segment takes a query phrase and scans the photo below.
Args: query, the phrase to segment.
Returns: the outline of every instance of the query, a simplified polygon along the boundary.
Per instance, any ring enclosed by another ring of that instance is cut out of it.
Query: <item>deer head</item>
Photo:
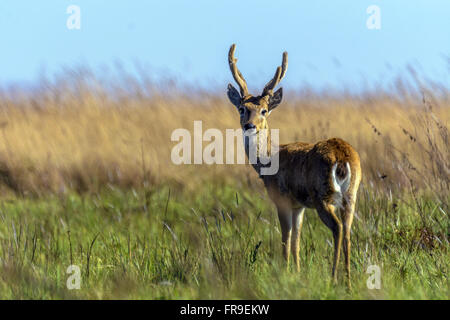
[[[273,109],[277,107],[281,103],[283,92],[281,88],[274,92],[274,89],[279,83],[286,73],[288,61],[287,56],[287,52],[283,53],[282,65],[278,67],[273,78],[265,85],[261,95],[255,96],[249,94],[246,82],[241,73],[238,69],[236,64],[237,60],[234,56],[235,48],[235,43],[230,48],[228,58],[230,69],[233,76],[240,89],[240,93],[229,83],[227,93],[230,100],[236,107],[240,114],[240,121],[242,129],[247,133],[257,133],[262,129],[268,129],[267,118]]]

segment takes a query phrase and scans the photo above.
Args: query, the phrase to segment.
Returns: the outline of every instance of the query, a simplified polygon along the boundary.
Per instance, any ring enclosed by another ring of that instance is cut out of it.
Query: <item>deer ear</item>
[[[279,88],[269,99],[269,112],[275,108],[280,104],[282,100],[283,92],[282,88]]]
[[[237,108],[240,106],[241,102],[241,96],[235,87],[230,84],[228,84],[227,93],[228,97],[232,104],[236,106]]]

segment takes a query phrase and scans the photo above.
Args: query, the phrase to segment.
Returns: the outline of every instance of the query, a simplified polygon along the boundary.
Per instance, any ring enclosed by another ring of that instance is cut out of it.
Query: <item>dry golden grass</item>
[[[172,183],[186,188],[211,177],[238,181],[255,182],[257,177],[247,165],[173,165],[170,157],[171,149],[177,143],[170,140],[172,131],[177,128],[188,128],[192,133],[194,120],[203,120],[203,130],[210,128],[238,128],[238,114],[233,106],[226,100],[225,93],[197,93],[190,95],[184,92],[163,95],[153,92],[151,96],[142,94],[142,88],[111,95],[100,85],[89,85],[80,80],[74,90],[50,85],[33,93],[1,94],[0,99],[0,175],[2,188],[21,193],[62,192],[69,189],[80,191],[97,190],[107,184],[138,187],[145,183]],[[370,95],[359,97],[344,95],[329,97],[317,95],[302,96],[292,93],[286,96],[283,103],[272,114],[269,122],[270,128],[280,128],[280,143],[299,141],[311,142],[334,136],[340,137],[351,143],[361,155],[364,183],[390,189],[410,187],[410,179],[418,186],[427,188],[427,181],[421,175],[440,180],[441,187],[449,187],[447,124],[450,118],[450,102],[446,93],[440,100],[428,93],[425,102],[420,97],[381,94],[376,98]]]

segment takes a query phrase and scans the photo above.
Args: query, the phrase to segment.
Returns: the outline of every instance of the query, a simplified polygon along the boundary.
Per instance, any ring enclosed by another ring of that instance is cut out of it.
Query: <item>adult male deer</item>
[[[279,145],[279,169],[276,174],[260,176],[263,180],[269,196],[276,206],[282,232],[282,245],[284,257],[288,265],[291,248],[297,271],[300,271],[299,256],[299,242],[305,208],[315,208],[320,218],[327,227],[331,229],[334,239],[334,257],[332,273],[333,281],[337,282],[337,271],[342,241],[348,282],[350,287],[350,231],[353,218],[357,192],[361,179],[361,172],[359,155],[348,143],[338,138],[333,138],[312,144],[301,142]],[[271,152],[270,139],[270,130],[268,130],[267,118],[273,109],[279,105],[282,99],[282,88],[273,91],[285,74],[287,67],[287,52],[284,51],[282,65],[278,67],[274,76],[265,86],[261,95],[255,96],[249,94],[246,82],[237,67],[234,56],[235,44],[229,50],[228,61],[232,74],[240,89],[240,93],[229,83],[227,93],[230,100],[237,108],[240,114],[240,123],[246,134],[252,133],[256,134],[265,128],[268,137],[265,141],[268,158]],[[252,166],[258,171],[260,167],[259,163]],[[337,214],[336,209],[341,209],[341,216]],[[247,142],[245,151],[249,154]]]

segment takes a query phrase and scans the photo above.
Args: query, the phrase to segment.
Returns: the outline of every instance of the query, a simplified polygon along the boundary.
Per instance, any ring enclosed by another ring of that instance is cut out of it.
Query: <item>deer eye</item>
[[[267,113],[267,110],[265,109],[264,108],[261,112],[261,113],[264,117]]]

